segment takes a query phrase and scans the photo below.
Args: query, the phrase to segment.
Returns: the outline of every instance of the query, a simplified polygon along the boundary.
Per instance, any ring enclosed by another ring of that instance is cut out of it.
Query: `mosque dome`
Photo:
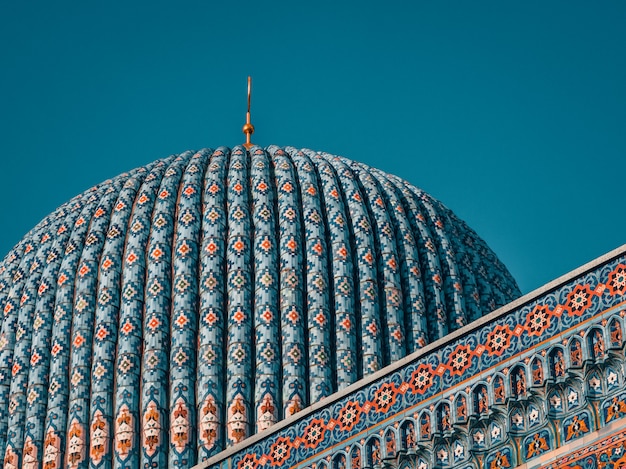
[[[348,159],[304,149],[241,147],[181,153],[110,179],[67,202],[39,224],[0,262],[0,305],[4,311],[0,339],[0,447],[4,452],[5,468],[45,461],[81,468],[86,460],[112,467],[188,467],[342,389],[520,296],[519,290],[508,271],[476,233],[438,201],[399,178]]]

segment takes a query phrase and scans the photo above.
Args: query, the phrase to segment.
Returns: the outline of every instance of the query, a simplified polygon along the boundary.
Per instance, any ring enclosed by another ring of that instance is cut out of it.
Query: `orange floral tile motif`
[[[494,330],[489,333],[485,347],[487,351],[490,355],[500,356],[510,345],[512,333],[508,325],[503,326],[499,325],[494,328]]]
[[[321,441],[323,441],[326,430],[326,425],[323,420],[319,419],[313,419],[309,425],[305,428],[303,436],[301,438],[305,446],[312,449],[317,447]]]
[[[398,392],[396,388],[393,383],[385,383],[375,392],[374,403],[375,409],[379,412],[387,412],[391,406],[395,403]]]
[[[526,321],[524,326],[529,336],[541,336],[546,329],[550,326],[550,319],[551,313],[548,306],[542,305],[538,305],[526,316]]]
[[[579,316],[583,314],[583,312],[591,306],[591,301],[594,294],[595,293],[590,290],[588,285],[579,286],[581,285],[575,287],[573,291],[568,295],[564,309],[570,316]]]
[[[611,295],[624,295],[626,292],[626,265],[620,263],[608,276],[608,280],[606,286],[608,290]]]
[[[259,466],[259,461],[255,454],[248,454],[243,457],[243,459],[239,462],[238,466],[238,469],[254,469]]]
[[[281,466],[284,461],[289,458],[291,449],[291,441],[287,438],[282,437],[277,439],[275,443],[271,446],[270,457],[272,466]]]
[[[413,373],[410,381],[409,386],[413,393],[424,394],[428,388],[432,385],[433,375],[433,368],[429,365],[425,365],[421,364]]]
[[[358,402],[354,401],[349,401],[341,410],[338,417],[337,421],[341,430],[349,431],[357,424],[361,416],[362,410]]]
[[[451,354],[447,364],[451,375],[461,375],[471,366],[472,358],[473,354],[469,346],[465,345],[458,345],[454,352]]]

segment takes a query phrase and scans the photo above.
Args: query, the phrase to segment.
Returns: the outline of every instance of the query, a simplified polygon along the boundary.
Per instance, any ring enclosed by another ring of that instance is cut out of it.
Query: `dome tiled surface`
[[[36,461],[67,461],[68,467],[86,467],[90,464],[115,467],[189,467],[395,361],[519,296],[519,291],[509,272],[479,237],[442,204],[401,179],[348,160],[323,153],[270,146],[266,149],[237,147],[183,153],[111,179],[66,203],[35,227],[0,263],[0,303],[4,312],[0,340],[0,449],[4,451],[4,467]]]

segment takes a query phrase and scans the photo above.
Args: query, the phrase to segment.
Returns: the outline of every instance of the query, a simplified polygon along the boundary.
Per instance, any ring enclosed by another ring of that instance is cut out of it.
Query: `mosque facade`
[[[0,447],[2,468],[179,468],[268,469],[285,466],[307,469],[452,468],[468,469],[530,467],[626,468],[626,445],[623,343],[626,248],[619,249],[523,297],[508,270],[473,230],[436,199],[397,177],[341,157],[304,149],[249,146],[185,152],[110,179],[65,203],[27,234],[0,264],[0,307],[4,310],[0,335]]]
[[[393,365],[308,412],[306,417],[289,419],[264,438],[224,452],[199,467],[255,469],[280,466],[313,469],[412,468],[476,468],[503,469],[516,467],[549,469],[626,468],[626,399],[623,356],[624,294],[626,290],[626,249],[622,247],[529,295],[515,301]]]

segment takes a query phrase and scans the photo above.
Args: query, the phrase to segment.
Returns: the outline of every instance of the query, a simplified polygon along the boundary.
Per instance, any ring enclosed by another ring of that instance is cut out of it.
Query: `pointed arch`
[[[488,390],[487,386],[483,383],[478,383],[474,388],[472,392],[473,410],[474,414],[480,416],[486,416],[489,411],[491,403],[489,397]]]
[[[622,323],[620,319],[615,316],[609,323],[608,327],[609,339],[609,344],[610,348],[619,349],[622,347],[623,341],[623,330]]]
[[[561,380],[565,379],[566,375],[566,368],[565,353],[562,347],[556,346],[550,351],[549,356],[550,370],[550,374],[552,378],[557,380]]]
[[[583,365],[583,346],[581,340],[575,336],[571,338],[568,346],[569,356],[569,362],[571,367],[576,368],[581,368]]]

